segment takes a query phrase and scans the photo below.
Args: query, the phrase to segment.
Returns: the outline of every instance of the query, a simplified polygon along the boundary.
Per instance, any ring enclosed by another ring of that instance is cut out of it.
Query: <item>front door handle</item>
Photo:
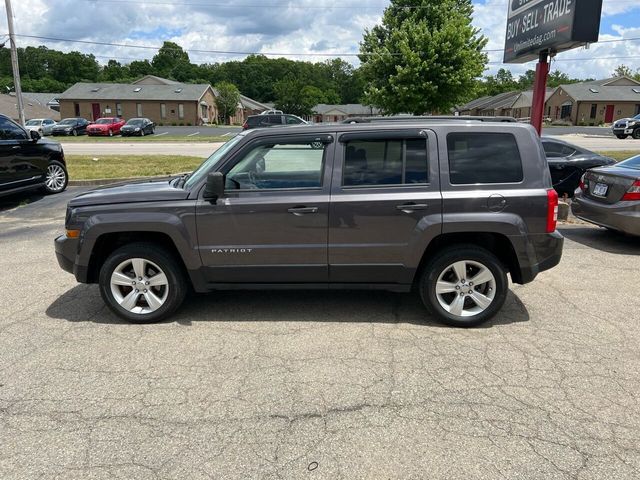
[[[288,212],[297,216],[300,216],[308,214],[313,214],[318,213],[319,209],[318,207],[309,207],[302,206],[298,207],[295,207],[288,209]]]
[[[408,212],[409,213],[414,211],[425,210],[428,208],[428,204],[418,204],[411,202],[413,203],[409,203],[397,206],[396,209],[404,212]]]

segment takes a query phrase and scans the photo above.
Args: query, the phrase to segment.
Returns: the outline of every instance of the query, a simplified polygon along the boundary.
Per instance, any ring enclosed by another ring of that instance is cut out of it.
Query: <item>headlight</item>
[[[637,121],[635,120],[630,121],[628,122],[628,126],[632,126],[637,124]]]
[[[138,128],[137,126],[135,129],[136,132],[139,132],[140,130],[139,126]]]
[[[71,132],[72,130],[72,128],[66,128],[65,131],[67,132]]]

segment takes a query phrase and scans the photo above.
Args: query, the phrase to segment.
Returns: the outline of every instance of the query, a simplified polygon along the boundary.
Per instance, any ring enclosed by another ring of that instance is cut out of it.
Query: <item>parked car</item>
[[[155,130],[155,125],[152,121],[147,118],[135,118],[128,120],[126,124],[121,128],[120,132],[122,136],[130,136],[134,135],[139,136],[143,136],[147,135],[154,134]]]
[[[626,118],[615,121],[612,127],[613,132],[616,137],[620,139],[625,139],[630,136],[635,139],[640,139],[640,114],[639,114],[632,118]]]
[[[56,124],[55,120],[49,119],[30,119],[25,124],[26,129],[30,131],[33,130],[37,131],[41,136],[48,135],[52,134],[53,129]]]
[[[94,122],[88,125],[87,130],[87,134],[90,136],[112,136],[120,134],[121,128],[126,124],[125,120],[119,117],[106,117],[98,119]]]
[[[533,282],[537,274],[560,263],[564,238],[556,231],[558,202],[537,132],[528,124],[441,120],[382,124],[322,125],[251,130],[232,138],[191,174],[179,178],[132,183],[85,192],[68,203],[64,235],[54,241],[59,265],[83,283],[98,283],[105,303],[119,316],[136,324],[167,319],[182,303],[188,290],[310,288],[388,290],[407,293],[415,288],[438,320],[451,325],[469,327],[490,319],[500,311],[508,291],[507,272],[516,284]]]
[[[82,118],[66,118],[59,122],[53,127],[52,131],[52,135],[56,136],[60,135],[69,136],[71,135],[75,136],[82,135],[86,134],[87,127],[89,123],[86,119]]]
[[[6,116],[0,114],[0,196],[16,193],[27,190],[41,189],[50,194],[59,193],[67,189],[68,177],[63,150],[59,143],[41,138],[37,130],[29,131],[19,125]]]
[[[640,155],[630,158],[613,166],[598,168],[590,170],[585,174],[580,186],[580,191],[576,196],[572,205],[572,210],[575,216],[588,222],[613,230],[640,236]]]
[[[265,128],[286,125],[294,125],[309,124],[301,118],[294,115],[284,114],[262,114],[260,115],[249,116],[243,125],[243,130],[259,128]]]
[[[553,185],[555,189],[561,197],[565,195],[572,197],[579,186],[580,180],[586,171],[591,168],[612,165],[616,163],[614,159],[607,157],[558,139],[547,137],[543,137],[542,142],[551,174]]]

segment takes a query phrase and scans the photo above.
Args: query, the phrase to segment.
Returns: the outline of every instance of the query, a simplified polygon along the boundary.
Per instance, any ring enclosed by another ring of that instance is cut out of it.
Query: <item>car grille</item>
[[[627,122],[625,121],[621,122],[619,122],[614,124],[614,128],[627,128]]]

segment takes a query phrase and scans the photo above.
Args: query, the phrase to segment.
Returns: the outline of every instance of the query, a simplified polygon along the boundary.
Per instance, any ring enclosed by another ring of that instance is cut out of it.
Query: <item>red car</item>
[[[104,136],[111,136],[120,134],[120,129],[126,124],[125,120],[119,117],[107,117],[103,118],[100,118],[86,127],[88,136],[95,136],[99,135]]]

